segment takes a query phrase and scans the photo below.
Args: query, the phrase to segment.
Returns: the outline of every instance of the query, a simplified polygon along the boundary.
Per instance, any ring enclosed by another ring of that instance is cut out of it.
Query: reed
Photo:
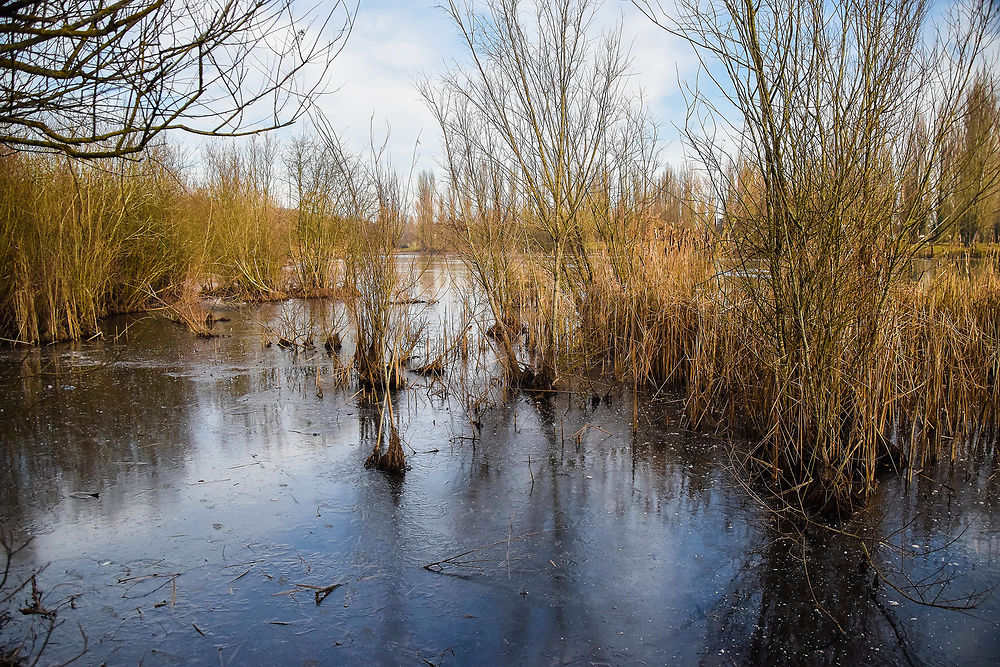
[[[95,165],[55,156],[6,155],[0,159],[0,329],[7,340],[28,343],[80,338],[97,333],[99,319],[109,313],[133,311],[144,306],[151,294],[161,294],[178,280],[189,259],[179,228],[170,214],[182,192],[163,161],[168,155],[152,153],[139,160],[108,160]]]
[[[0,159],[0,339],[24,344],[77,339],[97,334],[99,320],[106,315],[165,306],[180,321],[195,323],[191,317],[204,290],[249,301],[280,298],[291,290],[307,295],[333,294],[338,286],[344,225],[328,194],[323,198],[304,191],[297,210],[285,211],[276,200],[273,172],[278,148],[272,141],[255,141],[209,146],[204,155],[204,178],[195,183],[177,151],[161,145],[136,158],[81,161],[59,156],[9,154]],[[204,324],[196,323],[195,330],[205,334]]]
[[[704,235],[667,225],[653,216],[635,220],[629,243],[618,243],[592,226],[585,229],[589,274],[561,283],[560,366],[564,383],[585,382],[597,373],[637,387],[679,386],[685,395],[685,418],[690,428],[724,430],[747,439],[742,461],[748,471],[779,493],[794,495],[799,506],[832,512],[846,511],[873,493],[881,470],[913,471],[943,456],[958,457],[1000,426],[1000,275],[997,258],[938,265],[932,275],[893,281],[881,300],[874,289],[858,284],[827,297],[805,321],[812,326],[806,340],[819,342],[791,357],[764,334],[773,325],[759,301],[768,292],[766,274],[746,268],[722,252],[722,241],[706,243]],[[481,214],[462,224],[459,249],[486,304],[483,327],[499,361],[498,374],[503,377],[512,362],[527,370],[549,322],[547,256],[521,253],[513,263],[497,264],[509,254],[473,240],[490,228]],[[516,319],[517,334],[505,342],[497,323],[504,312],[494,305],[502,295]],[[856,253],[857,262],[869,261],[864,252]],[[867,275],[858,267],[852,280]]]
[[[344,257],[344,300],[350,315],[355,341],[353,365],[365,401],[377,404],[379,431],[366,465],[391,473],[403,473],[406,465],[390,396],[391,392],[405,386],[404,365],[423,334],[417,313],[412,310],[411,290],[418,281],[412,266],[401,266],[396,254],[407,220],[408,187],[388,165],[381,148],[373,145],[369,156],[363,157],[348,152],[335,132],[320,118],[318,124],[323,159],[332,176],[315,195],[338,202],[339,222],[347,227]]]
[[[357,158],[349,157],[341,151],[340,156],[352,206],[351,231],[345,254],[345,297],[356,338],[354,365],[361,388],[384,392],[404,386],[403,364],[421,334],[413,329],[414,322],[409,307],[409,293],[413,276],[404,275],[397,261],[396,252],[404,226],[404,190],[396,174],[383,166],[377,156],[367,165]]]
[[[790,368],[776,348],[761,344],[759,310],[753,305],[752,282],[719,269],[709,250],[689,243],[670,248],[650,243],[642,253],[636,289],[626,290],[613,278],[595,282],[586,325],[579,328],[581,342],[600,340],[604,353],[589,352],[619,378],[635,378],[652,387],[669,383],[684,387],[685,416],[692,428],[722,428],[749,437],[744,465],[781,493],[793,493],[803,507],[836,511],[851,507],[874,491],[880,469],[915,470],[943,456],[957,457],[1000,425],[997,400],[1000,395],[1000,286],[997,261],[988,259],[974,269],[943,267],[936,276],[898,284],[890,292],[876,320],[862,300],[845,323],[836,354],[816,352]]]
[[[379,215],[376,219],[357,223],[365,230],[356,234],[346,259],[348,304],[352,317],[357,343],[354,361],[360,384],[364,387],[377,390],[401,388],[404,384],[403,362],[412,346],[408,341],[408,308],[405,304],[407,291],[403,288],[403,279],[397,266],[393,241],[397,228],[390,219]]]

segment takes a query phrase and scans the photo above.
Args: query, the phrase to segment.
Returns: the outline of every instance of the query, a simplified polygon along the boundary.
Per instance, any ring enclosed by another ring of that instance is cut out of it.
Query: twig
[[[445,565],[453,565],[460,566],[469,562],[479,562],[477,561],[459,561],[463,557],[485,549],[500,545],[523,540],[543,534],[553,532],[560,530],[559,528],[545,530],[529,533],[516,537],[504,539],[477,547],[432,563],[425,564],[423,568],[429,571],[442,573]]]
[[[314,591],[315,602],[318,607],[333,591],[343,585],[343,582],[339,582],[323,587],[306,584],[294,584],[300,589],[308,589]]]

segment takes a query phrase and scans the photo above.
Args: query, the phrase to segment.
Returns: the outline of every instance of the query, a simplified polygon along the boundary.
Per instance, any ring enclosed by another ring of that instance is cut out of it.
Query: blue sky
[[[335,128],[342,132],[348,144],[358,150],[368,145],[371,126],[380,142],[390,127],[388,148],[398,169],[408,171],[418,138],[416,170],[429,169],[439,172],[436,163],[442,147],[437,127],[414,86],[425,75],[433,79],[448,62],[465,59],[463,46],[453,25],[435,0],[361,0],[352,35],[333,66],[331,80],[337,91],[321,99],[320,106]],[[683,98],[677,80],[693,77],[697,65],[688,47],[659,29],[625,0],[605,0],[597,15],[594,28],[613,27],[620,21],[623,26],[623,42],[630,47],[633,60],[632,93],[643,94],[653,119],[659,124],[664,159],[678,164],[684,151],[673,124],[683,124],[685,114]]]

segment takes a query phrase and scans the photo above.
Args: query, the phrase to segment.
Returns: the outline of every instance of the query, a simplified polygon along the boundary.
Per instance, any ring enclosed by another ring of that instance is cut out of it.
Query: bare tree
[[[995,221],[1000,214],[998,198],[1000,183],[1000,109],[998,104],[995,81],[989,74],[981,72],[966,95],[966,106],[961,127],[957,129],[954,143],[955,153],[946,163],[956,166],[952,187],[942,193],[952,200],[947,207],[951,210],[960,212],[956,221],[956,232],[963,245],[970,246],[978,236],[985,240],[994,240]]]
[[[434,174],[429,171],[423,171],[418,175],[417,186],[416,217],[417,234],[419,246],[422,251],[436,251],[438,247],[437,233],[434,227],[436,218],[436,204],[437,200]]]
[[[492,0],[479,13],[470,6],[451,1],[445,7],[465,43],[472,65],[447,73],[439,86],[423,85],[423,93],[443,130],[452,185],[471,181],[485,189],[476,197],[465,200],[476,208],[476,216],[463,211],[466,221],[488,213],[495,223],[516,214],[544,236],[549,264],[546,331],[542,332],[545,373],[557,376],[563,301],[563,290],[569,271],[588,272],[580,218],[587,207],[589,192],[611,173],[615,142],[636,117],[625,90],[629,60],[617,31],[594,37],[591,23],[597,3],[591,0],[560,0],[556,2],[520,2],[516,0]],[[503,193],[507,203],[497,210],[495,193]]]
[[[935,32],[926,0],[681,0],[673,17],[649,2],[635,2],[649,17],[693,46],[714,89],[693,90],[687,138],[710,174],[726,220],[725,255],[737,265],[727,279],[740,284],[742,324],[755,360],[748,391],[722,386],[717,396],[723,401],[742,400],[740,408],[765,439],[757,460],[767,460],[769,472],[816,502],[850,501],[873,490],[876,461],[887,452],[886,434],[896,396],[891,374],[879,367],[889,301],[917,248],[915,229],[926,222],[921,210],[946,175],[936,170],[950,137],[961,122],[966,95],[988,52],[997,8],[987,0],[957,3]],[[942,223],[947,229],[964,214],[958,207]],[[965,211],[982,195],[979,189],[961,202]]]
[[[306,294],[321,294],[338,286],[338,260],[342,252],[347,234],[347,228],[354,212],[351,206],[351,190],[347,182],[348,176],[342,164],[345,155],[317,137],[304,135],[292,141],[285,152],[284,163],[295,200],[294,257],[299,286]]]
[[[328,68],[348,37],[356,8],[338,0],[320,11],[299,12],[291,0],[12,0],[0,5],[0,142],[9,149],[56,151],[84,158],[128,155],[141,150],[162,131],[177,129],[204,135],[225,136],[256,133],[290,124],[303,114],[312,98],[326,86]]]

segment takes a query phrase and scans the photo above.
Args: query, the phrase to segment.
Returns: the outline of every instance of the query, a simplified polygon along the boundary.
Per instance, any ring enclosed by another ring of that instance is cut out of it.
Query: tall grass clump
[[[164,164],[170,160],[167,152],[152,152],[138,159],[83,162],[60,156],[10,154],[0,158],[0,329],[7,340],[28,343],[82,338],[96,333],[99,319],[108,313],[125,312],[141,308],[152,295],[162,293],[178,279],[178,267],[186,266],[188,249],[171,213],[183,193],[175,174]]]
[[[338,223],[346,226],[343,293],[355,338],[353,366],[364,400],[377,404],[380,417],[378,435],[366,466],[394,473],[405,472],[405,461],[390,393],[405,385],[404,365],[422,334],[416,314],[411,310],[410,290],[416,279],[399,264],[396,254],[407,220],[406,205],[409,195],[407,186],[388,165],[382,149],[373,144],[368,158],[350,154],[321,116],[317,121],[325,166],[332,174],[318,195],[338,203]]]
[[[377,389],[392,389],[401,387],[404,383],[402,363],[410,348],[408,293],[407,284],[396,262],[396,243],[401,233],[401,214],[391,201],[381,201],[370,216],[357,219],[346,257],[346,291],[357,340],[354,364],[362,386]]]
[[[901,322],[898,344],[903,363],[898,364],[897,421],[894,434],[901,460],[919,468],[945,454],[952,460],[1000,424],[1000,266],[994,257],[975,267],[951,267],[903,292],[898,299],[898,316]]]
[[[583,344],[571,347],[578,361],[574,366],[590,367],[596,363],[620,380],[630,381],[634,387],[648,382],[679,378],[685,349],[683,332],[689,330],[694,283],[705,279],[708,253],[696,253],[694,235],[682,223],[706,227],[708,214],[696,206],[694,189],[697,184],[691,179],[689,200],[681,201],[682,193],[667,180],[659,182],[652,176],[657,167],[654,149],[655,137],[639,116],[618,129],[615,152],[605,153],[600,176],[591,186],[578,222],[584,240],[569,281],[578,319],[576,338]],[[668,209],[678,214],[668,218],[663,213]]]

